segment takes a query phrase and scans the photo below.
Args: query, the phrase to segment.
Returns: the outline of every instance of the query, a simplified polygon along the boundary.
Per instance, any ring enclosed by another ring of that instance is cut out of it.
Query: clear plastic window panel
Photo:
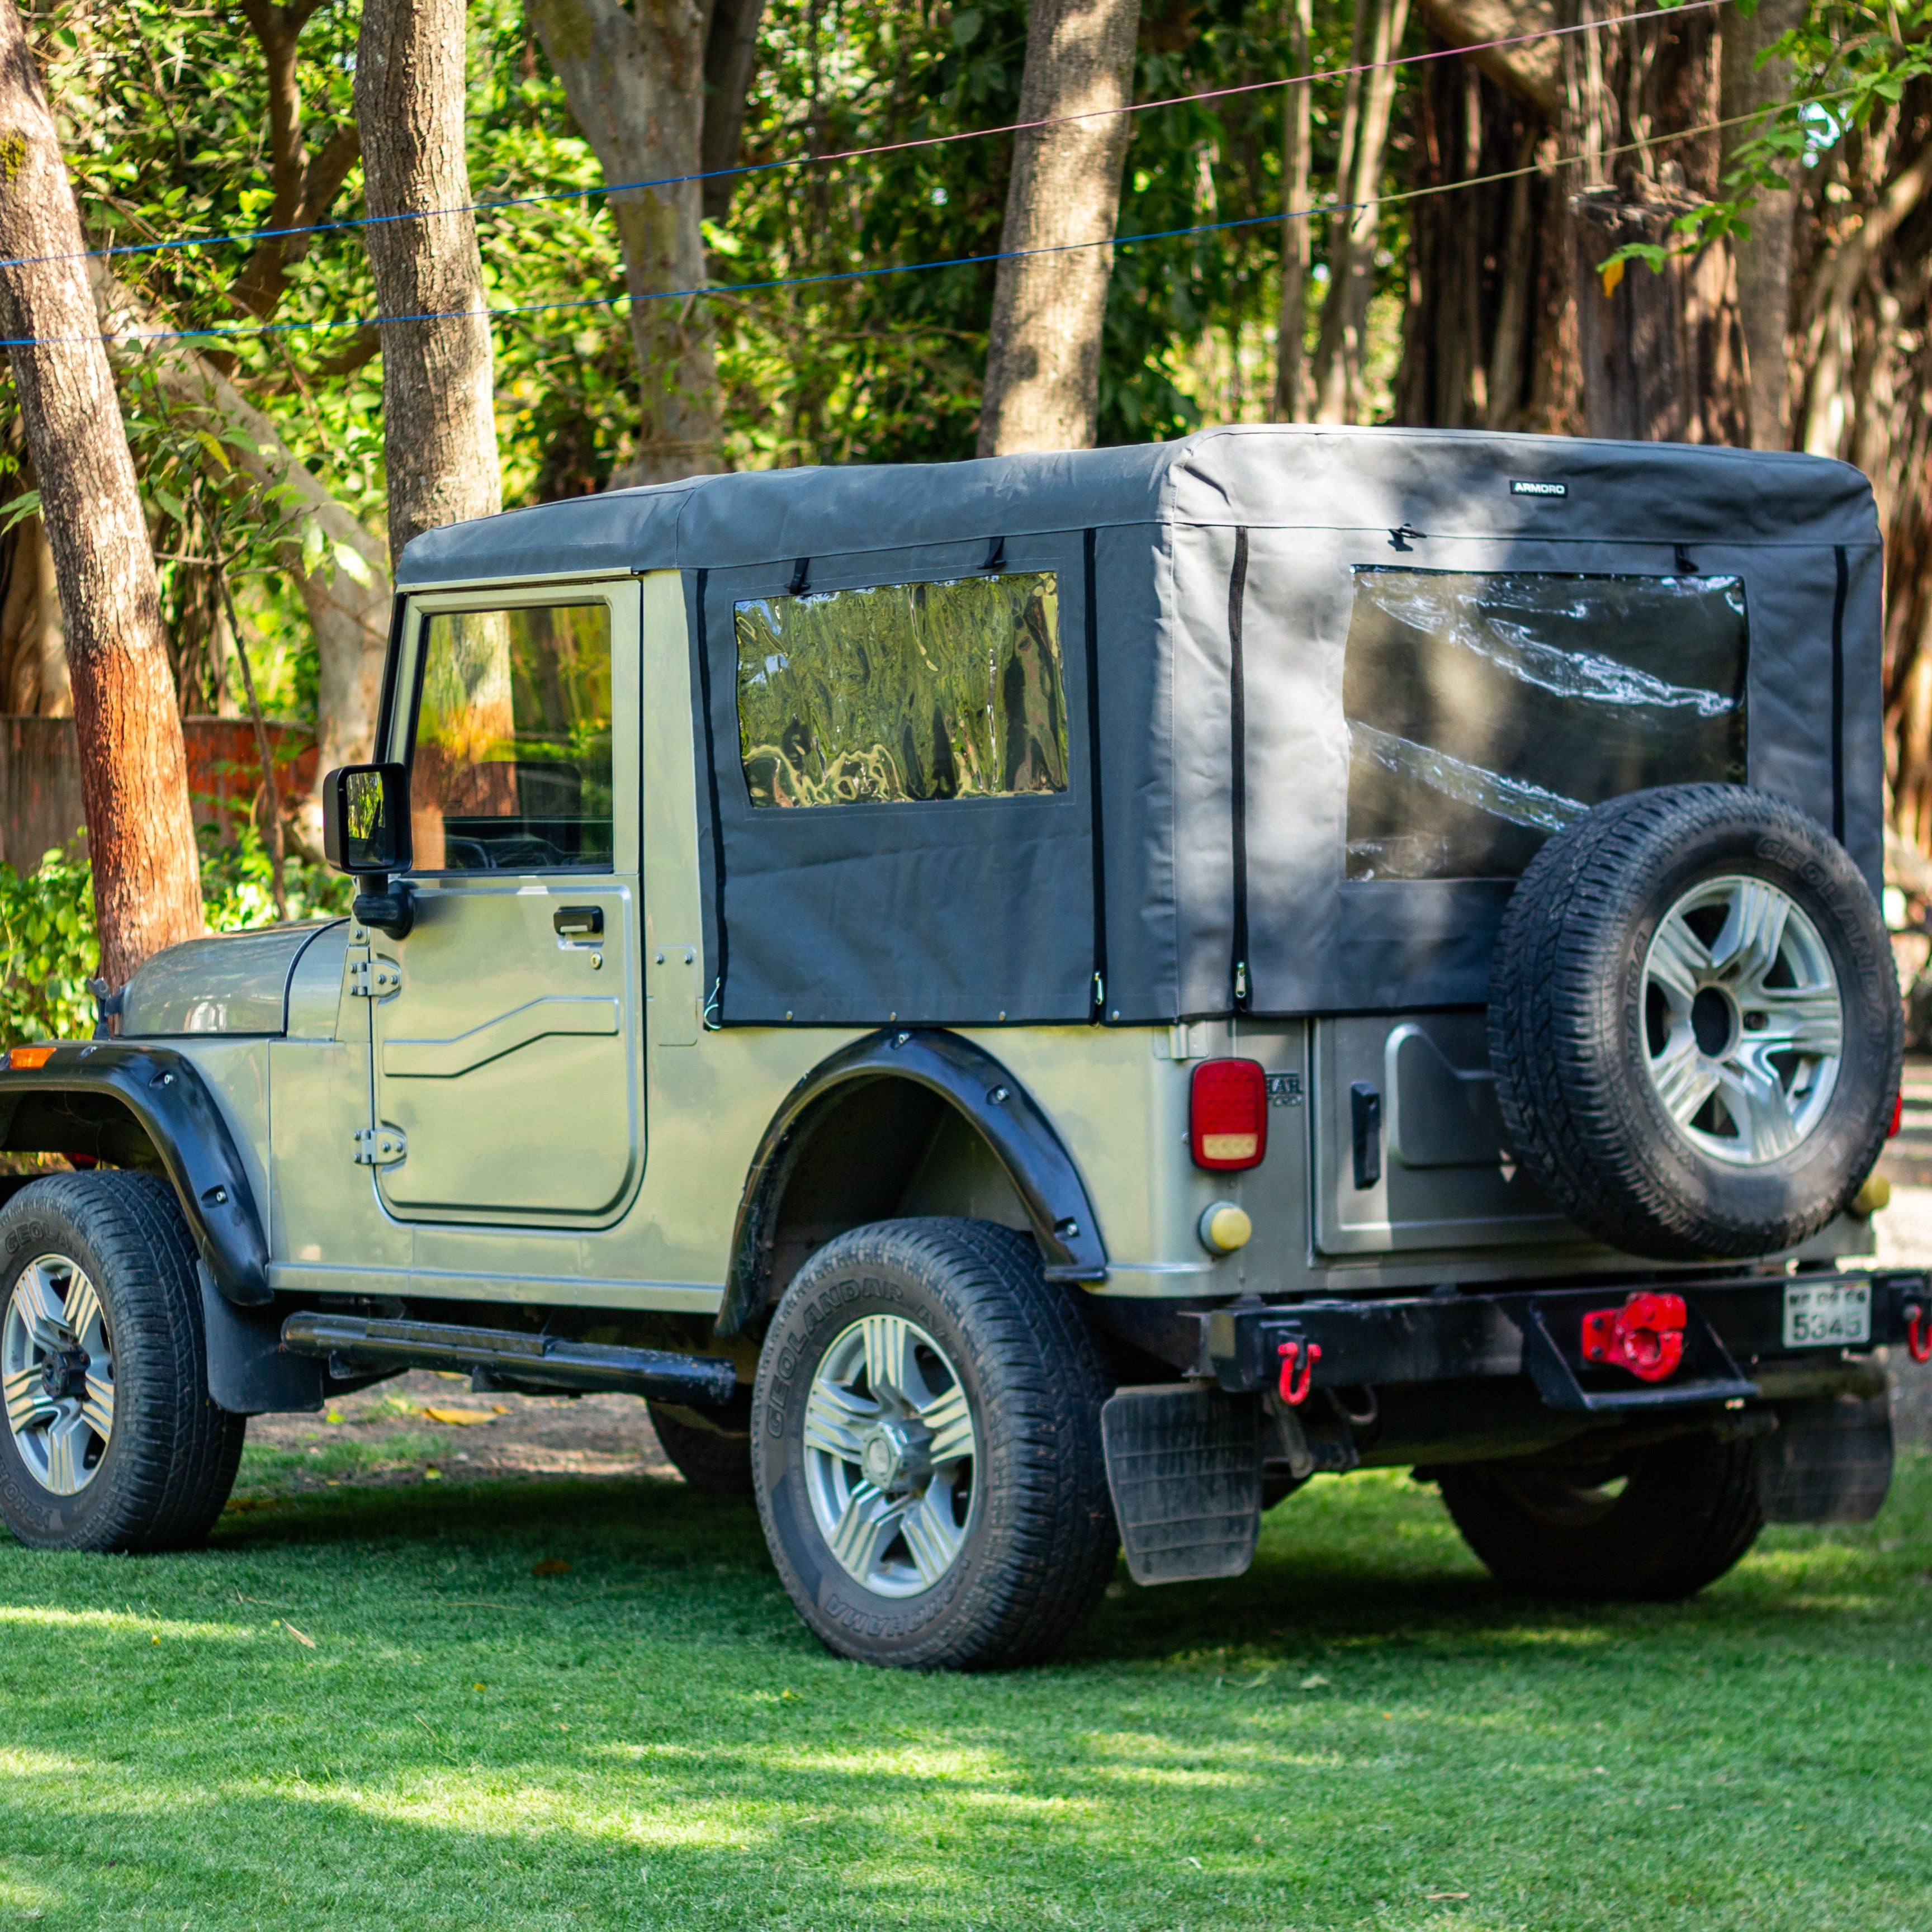
[[[428,624],[410,774],[415,868],[426,872],[608,870],[613,862],[610,622],[609,607],[602,602],[435,614]]]
[[[1346,874],[1351,880],[1510,878],[1520,874],[1544,841],[1604,799],[1651,785],[1700,782],[1745,782],[1747,626],[1744,586],[1736,577],[1452,572],[1376,566],[1356,568],[1342,698],[1351,745]]]
[[[972,579],[885,586],[746,600],[734,605],[740,748],[744,777],[754,807],[800,808],[961,800],[1062,792],[1067,788],[1067,720],[1059,638],[1058,579],[1053,572],[1013,572]]]

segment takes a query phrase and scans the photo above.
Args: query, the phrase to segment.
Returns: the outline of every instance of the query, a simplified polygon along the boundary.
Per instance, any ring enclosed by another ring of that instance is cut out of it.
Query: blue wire
[[[446,208],[352,218],[284,229],[247,230],[24,258],[0,258],[0,269],[76,260],[106,259],[256,241],[348,232],[369,226],[634,192],[869,156],[910,148],[950,145],[958,141],[1004,134],[1028,132],[1064,122],[1131,113],[1366,73],[1376,68],[1398,68],[1471,53],[1489,47],[1552,38],[1714,7],[1720,0],[1667,0],[1664,5],[1600,20],[1532,32],[1461,47],[1442,47],[1381,62],[1217,88],[1110,110],[892,142],[845,153],[810,155],[652,179],[474,202]]]
[[[878,268],[658,292],[636,298],[628,291],[599,297],[564,299],[472,310],[427,312],[397,316],[374,316],[346,321],[296,322],[120,334],[108,339],[117,344],[175,340],[220,340],[297,332],[322,333],[475,316],[490,319],[614,304],[628,299],[674,300],[707,296],[727,296],[786,288],[824,285],[1110,246],[1122,248],[1156,241],[1353,212],[1363,204],[1335,204],[1136,235]],[[0,349],[70,345],[104,339],[94,336],[0,339]]]

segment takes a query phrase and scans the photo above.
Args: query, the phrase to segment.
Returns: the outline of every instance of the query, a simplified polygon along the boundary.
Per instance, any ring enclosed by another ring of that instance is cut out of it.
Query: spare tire
[[[1492,966],[1488,1033],[1498,1100],[1513,1154],[1579,1228],[1626,1252],[1675,1261],[1769,1255],[1801,1243],[1843,1210],[1881,1152],[1901,1078],[1903,1016],[1888,938],[1870,890],[1849,855],[1822,828],[1784,800],[1748,788],[1700,784],[1638,791],[1601,804],[1548,842],[1522,875],[1504,916]]]

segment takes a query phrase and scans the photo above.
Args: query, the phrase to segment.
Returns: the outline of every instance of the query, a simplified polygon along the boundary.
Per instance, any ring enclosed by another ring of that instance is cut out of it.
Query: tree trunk
[[[1750,443],[1758,448],[1783,448],[1789,443],[1792,243],[1795,196],[1788,190],[1762,193],[1748,213],[1750,237],[1732,241],[1749,369]],[[1724,7],[1722,21],[1720,118],[1730,123],[1784,98],[1789,87],[1788,63],[1780,60],[1757,68],[1756,57],[1803,19],[1807,0],[1761,0],[1754,15],[1746,20],[1732,4]],[[1736,146],[1756,130],[1748,123],[1724,129],[1724,170],[1728,173]]]
[[[203,922],[184,743],[168,666],[157,581],[116,393],[79,256],[85,244],[45,96],[12,0],[0,0],[0,256],[20,265],[0,269],[0,316],[36,472],[64,619],[104,976],[118,986],[152,952],[201,932]]]
[[[1696,204],[1664,195],[1641,203],[1627,202],[1606,192],[1576,197],[1571,205],[1580,233],[1577,302],[1581,322],[1586,434],[1602,437],[1748,446],[1750,404],[1735,272],[1727,241],[1712,241],[1692,257],[1670,256],[1660,273],[1638,266],[1606,292],[1594,266],[1628,242],[1670,245],[1672,218]]]
[[[622,247],[642,401],[637,453],[613,478],[614,484],[658,483],[724,468],[713,322],[706,300],[700,184],[693,178],[704,169],[706,39],[704,7],[696,0],[637,0],[634,17],[615,0],[532,0],[532,16],[579,128],[597,154],[607,184],[660,181],[665,186],[628,188],[609,196]]]
[[[260,226],[272,231],[308,227],[323,219],[359,154],[359,132],[352,122],[335,128],[313,158],[306,152],[302,130],[302,103],[297,72],[298,39],[320,0],[297,0],[295,4],[277,4],[274,0],[241,0],[241,8],[263,53],[268,90],[270,169],[274,199]],[[229,290],[230,297],[242,310],[265,317],[272,314],[287,288],[289,272],[307,254],[313,237],[304,234],[271,234],[259,242]]]
[[[1397,394],[1397,419],[1408,424],[1576,434],[1582,424],[1574,289],[1575,244],[1567,206],[1572,185],[1562,160],[1558,130],[1566,118],[1562,42],[1544,38],[1499,47],[1489,44],[1547,29],[1558,18],[1552,0],[1416,0],[1436,43],[1474,50],[1458,62],[1433,62],[1417,77],[1412,188],[1454,188],[1410,204],[1410,294]],[[1460,184],[1508,172],[1513,178]]]
[[[1139,0],[1030,0],[1018,120],[1056,122],[1017,135],[996,279],[978,441],[980,455],[1090,447],[1096,430],[1102,334],[1127,138]]]
[[[1312,86],[1306,82],[1288,88],[1284,106],[1282,174],[1284,216],[1274,417],[1292,422],[1306,419],[1308,407],[1306,352],[1306,288],[1312,258],[1312,215],[1310,212]],[[1288,19],[1290,65],[1297,74],[1312,74],[1312,0],[1290,0]]]
[[[42,517],[34,514],[23,518],[0,542],[0,710],[14,715],[67,716],[72,713],[71,688],[66,662],[62,615],[52,556]],[[30,457],[23,460],[16,480],[24,490],[38,487]]]
[[[1362,57],[1372,70],[1362,78],[1360,113],[1351,146],[1343,130],[1346,176],[1338,175],[1338,191],[1351,210],[1331,250],[1330,285],[1324,302],[1315,370],[1315,415],[1319,422],[1340,423],[1358,421],[1366,403],[1360,390],[1363,338],[1376,266],[1381,184],[1396,87],[1396,71],[1389,64],[1406,32],[1408,0],[1374,0]]]
[[[393,595],[382,544],[289,450],[273,420],[243,399],[226,377],[188,343],[136,340],[120,352],[142,358],[170,406],[200,416],[244,470],[280,493],[292,507],[292,536],[281,550],[281,560],[298,583],[317,646],[319,769],[365,761],[371,757]],[[100,328],[108,338],[149,336],[168,326],[160,315],[114,278],[106,262],[88,263]],[[319,525],[326,541],[326,556],[312,573],[304,567],[299,545],[300,526],[308,521]],[[320,821],[311,810],[307,842],[319,847]],[[339,561],[345,553],[357,560],[353,570]]]
[[[382,328],[384,437],[392,560],[421,531],[499,511],[502,490],[494,412],[490,335],[464,147],[465,8],[463,0],[364,0],[354,95],[363,155],[368,213],[376,219],[363,232],[385,320]]]
[[[728,218],[739,178],[732,172],[740,163],[742,126],[748,92],[755,73],[758,32],[766,0],[712,0],[704,55],[705,96],[701,141],[702,208],[704,218],[720,224]]]

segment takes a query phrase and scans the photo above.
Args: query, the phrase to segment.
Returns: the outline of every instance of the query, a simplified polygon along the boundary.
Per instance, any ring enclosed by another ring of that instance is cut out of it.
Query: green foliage
[[[272,895],[270,855],[255,824],[244,820],[231,843],[221,844],[210,826],[198,831],[205,919],[212,932],[227,932],[272,925],[279,920]],[[284,860],[284,880],[290,921],[344,915],[355,893],[353,880],[290,854]]]
[[[0,1046],[45,1039],[86,1037],[92,1030],[94,1006],[86,982],[98,972],[99,958],[90,862],[56,848],[24,878],[11,866],[0,863]],[[269,856],[254,826],[244,821],[233,842],[224,845],[208,826],[199,832],[205,917],[211,931],[225,932],[274,924],[278,919],[271,891]],[[346,914],[353,882],[317,865],[291,856],[284,867],[290,919],[296,920]]]
[[[1749,211],[1761,194],[1789,188],[1795,171],[1815,166],[1850,134],[1868,129],[1874,115],[1898,106],[1911,82],[1932,75],[1932,0],[1812,0],[1802,22],[1759,56],[1759,67],[1775,60],[1790,63],[1790,83],[1782,98],[1761,112],[1749,134],[1733,150],[1726,196],[1686,212],[1671,224],[1678,241],[1669,250],[1653,244],[1626,244],[1598,266],[1635,261],[1660,272],[1670,254],[1690,254],[1723,235],[1750,238]],[[1756,0],[1739,0],[1738,11],[1748,18],[1756,13]]]
[[[793,462],[945,460],[973,454],[995,266],[984,260],[958,267],[717,299],[734,460],[743,467]],[[1024,0],[986,0],[966,9],[772,0],[746,138],[748,160],[920,141],[1016,120],[1027,10]],[[1000,248],[1012,137],[998,136],[873,155],[828,166],[749,175],[737,189],[729,224],[712,235],[721,282],[848,274],[880,266],[990,256]],[[1184,434],[1202,420],[1182,365],[1205,334],[1271,327],[1277,298],[1280,229],[1270,222],[1117,248],[1104,331],[1100,440],[1130,443]],[[1288,91],[1278,87],[1133,114],[1117,232],[1125,238],[1273,212],[1281,206],[1280,142]],[[1200,8],[1171,3],[1145,9],[1135,98],[1147,101],[1281,77],[1284,39],[1273,10],[1235,0]],[[1324,198],[1331,189],[1342,84],[1314,83],[1315,183]],[[1352,11],[1340,0],[1316,8],[1317,68],[1346,64]],[[1389,211],[1378,271],[1388,286],[1400,284],[1402,214]],[[1326,275],[1327,224],[1315,224],[1316,290]],[[1393,147],[1406,152],[1401,91]]]
[[[4,976],[0,976],[0,1046],[56,1037],[84,1037],[92,1031],[94,1005],[86,982],[98,971],[99,950],[94,924],[91,865],[57,848],[46,854],[34,871],[23,877],[13,866],[0,862],[0,960],[4,960]]]

